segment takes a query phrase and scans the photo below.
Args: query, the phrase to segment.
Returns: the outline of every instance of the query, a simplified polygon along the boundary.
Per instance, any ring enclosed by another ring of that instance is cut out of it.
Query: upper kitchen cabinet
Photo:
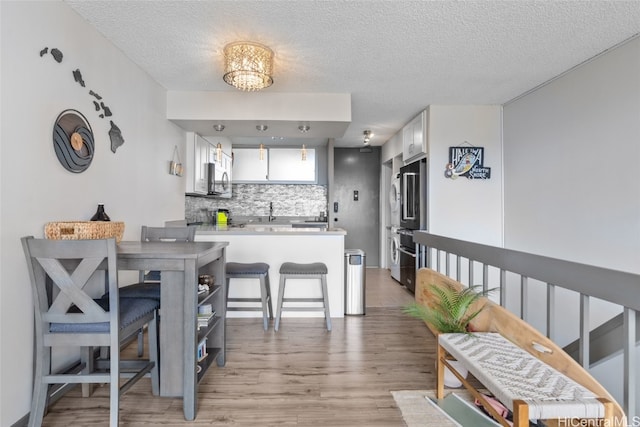
[[[186,193],[203,194],[207,194],[207,163],[209,163],[210,148],[211,144],[199,135],[192,132],[187,132],[186,157],[186,173],[187,177],[186,186]]]
[[[305,149],[304,156],[301,149],[295,148],[283,148],[281,149],[274,149],[270,150],[269,161],[269,178],[270,182],[291,182],[316,183],[316,162],[314,149]]]
[[[403,154],[403,161],[406,162],[425,156],[428,152],[428,141],[429,109],[427,108],[407,124],[402,130]]]
[[[233,148],[233,173],[235,182],[268,182],[268,174],[269,154],[267,149],[263,149],[261,154],[259,148]]]
[[[231,145],[227,141],[217,140],[212,142],[193,132],[187,132],[186,151],[186,193],[191,194],[206,195],[211,193],[213,183],[218,186],[230,186],[231,157],[223,153],[218,161],[217,157],[217,143],[220,142],[224,150]],[[230,197],[230,191],[228,195],[218,195],[221,197]],[[227,177],[223,177],[226,171]],[[216,167],[212,169],[211,165]]]
[[[301,148],[265,148],[261,159],[259,148],[233,148],[234,162],[233,168],[234,182],[255,183],[317,183],[317,166],[315,149],[307,149],[304,161]]]

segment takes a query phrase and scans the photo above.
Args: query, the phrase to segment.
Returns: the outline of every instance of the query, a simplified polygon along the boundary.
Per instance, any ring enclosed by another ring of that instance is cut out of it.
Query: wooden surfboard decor
[[[471,312],[484,305],[482,312],[470,322],[470,330],[478,332],[496,332],[532,355],[589,390],[601,398],[605,398],[613,403],[613,416],[615,420],[615,425],[627,425],[625,414],[621,407],[604,387],[589,374],[583,367],[556,344],[532,326],[511,312],[488,299],[483,297],[470,308]],[[430,285],[443,286],[449,284],[461,289],[464,285],[434,270],[423,268],[418,271],[416,283],[415,298],[417,303],[427,306],[437,298],[430,289]],[[438,336],[438,331],[427,323],[428,327],[434,335]]]

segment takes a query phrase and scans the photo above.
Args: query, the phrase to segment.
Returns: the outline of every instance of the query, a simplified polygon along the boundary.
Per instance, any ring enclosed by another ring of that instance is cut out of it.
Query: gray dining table
[[[194,420],[197,413],[197,331],[198,275],[209,274],[215,278],[216,284],[223,287],[220,295],[225,295],[225,276],[226,248],[229,242],[157,242],[123,241],[117,244],[118,270],[157,270],[161,272],[160,356],[160,395],[168,397],[182,397],[185,420]],[[225,340],[225,325],[215,336],[215,345],[221,349],[216,361],[218,366],[224,366],[226,357]],[[220,313],[224,317],[224,307]]]

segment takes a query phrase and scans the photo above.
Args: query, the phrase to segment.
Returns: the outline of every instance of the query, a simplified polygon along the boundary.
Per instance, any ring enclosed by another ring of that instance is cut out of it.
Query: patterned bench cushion
[[[470,334],[439,334],[438,344],[459,361],[499,400],[508,408],[513,409],[513,400],[523,400],[529,405],[529,419],[578,418],[604,418],[604,407],[592,392],[514,344],[498,333],[474,333]]]

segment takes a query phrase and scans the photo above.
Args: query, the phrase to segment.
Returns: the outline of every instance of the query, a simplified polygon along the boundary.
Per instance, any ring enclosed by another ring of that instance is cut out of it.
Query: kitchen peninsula
[[[226,257],[227,262],[240,262],[245,263],[264,262],[270,265],[269,275],[274,311],[279,293],[279,269],[282,263],[287,262],[303,263],[322,262],[326,264],[328,269],[327,280],[331,317],[344,317],[344,238],[347,231],[340,229],[309,227],[293,227],[289,224],[274,224],[264,223],[241,226],[220,227],[203,225],[197,227],[196,241],[219,242],[228,242]],[[234,279],[230,287],[229,297],[259,297],[259,287],[247,279]],[[320,297],[320,287],[306,280],[301,282],[301,286],[287,286],[287,297]],[[322,312],[284,312],[282,317],[322,317]],[[228,317],[258,317],[262,314],[258,312],[235,312],[228,312]]]

